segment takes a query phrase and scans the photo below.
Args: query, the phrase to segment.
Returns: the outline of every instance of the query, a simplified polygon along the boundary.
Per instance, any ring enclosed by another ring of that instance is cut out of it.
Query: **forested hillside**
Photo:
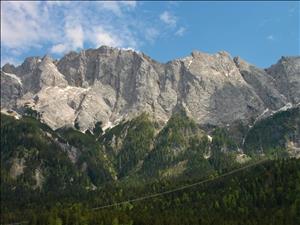
[[[84,195],[79,199],[81,203],[68,203],[63,198],[54,205],[47,202],[31,205],[32,210],[26,210],[26,216],[12,213],[4,213],[2,217],[7,221],[16,219],[29,221],[31,225],[42,224],[76,224],[80,225],[87,224],[110,224],[114,225],[121,224],[127,225],[132,224],[172,224],[176,225],[193,224],[228,224],[232,225],[245,224],[277,224],[294,225],[300,223],[300,161],[295,159],[288,159],[284,160],[268,161],[256,166],[197,186],[148,199],[143,201],[128,203],[108,208],[93,210],[94,207],[108,204],[142,196],[146,193],[151,193],[171,189],[181,184],[180,180],[164,181],[138,186],[134,188],[118,185],[113,187],[109,185],[102,189],[86,196]],[[191,184],[196,180],[190,180]]]
[[[254,125],[249,131],[246,135],[245,139],[244,148],[245,152],[251,154],[256,153],[279,154],[286,154],[287,152],[285,151],[288,146],[288,143],[291,142],[296,145],[296,146],[300,144],[300,109],[298,106],[297,108],[293,108],[286,111],[281,111],[266,118],[254,124]]]
[[[118,125],[103,132],[99,123],[92,131],[81,132],[71,127],[60,128],[54,131],[30,114],[19,119],[1,113],[1,210],[1,221],[12,222],[24,218],[34,221],[44,221],[37,224],[77,224],[73,222],[68,222],[68,215],[80,224],[98,224],[92,221],[104,221],[104,224],[149,224],[149,212],[158,216],[157,224],[227,224],[240,224],[244,219],[250,224],[263,224],[258,221],[267,221],[272,224],[293,224],[299,208],[299,160],[289,158],[299,156],[299,107],[279,112],[265,119],[258,121],[249,129],[243,128],[245,132],[243,145],[232,136],[229,127],[213,127],[208,130],[200,127],[182,111],[175,113],[163,127],[151,119],[148,114],[143,114],[129,121],[121,121]],[[216,178],[231,171],[259,162],[262,158],[272,160],[250,170],[221,179],[199,187],[139,203],[93,212],[87,209],[101,205],[105,205],[145,195],[161,192],[203,180]],[[280,220],[282,214],[289,214],[287,221]],[[279,219],[263,217],[270,214]],[[234,212],[239,212],[241,216],[234,217]],[[224,215],[231,215],[226,220]]]

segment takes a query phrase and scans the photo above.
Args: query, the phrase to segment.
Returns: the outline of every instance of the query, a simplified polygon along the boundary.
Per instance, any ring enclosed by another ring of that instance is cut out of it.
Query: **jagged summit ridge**
[[[260,69],[238,58],[233,58],[226,52],[211,54],[195,51],[189,56],[164,63],[159,63],[142,53],[103,46],[97,49],[89,49],[78,52],[70,52],[56,62],[48,56],[27,58],[24,63],[17,67],[7,64],[1,70],[1,104],[2,108],[20,110],[25,105],[30,105],[40,113],[42,119],[54,129],[68,125],[79,126],[81,130],[92,129],[97,121],[101,121],[103,125],[114,124],[123,119],[130,119],[143,112],[147,112],[157,121],[166,122],[178,107],[184,108],[189,116],[199,124],[226,125],[238,120],[246,122],[260,115],[268,108],[275,110],[280,108],[289,102],[293,104],[299,103],[300,97],[300,74],[300,57],[289,57],[282,59],[276,64],[265,70]]]

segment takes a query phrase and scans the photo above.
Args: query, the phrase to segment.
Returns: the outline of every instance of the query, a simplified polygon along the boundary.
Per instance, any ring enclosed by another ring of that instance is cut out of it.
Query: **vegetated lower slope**
[[[102,157],[106,156],[101,152],[101,146],[96,142],[95,138],[72,129],[67,129],[56,132],[52,131],[49,127],[41,123],[34,118],[25,116],[21,119],[17,120],[12,117],[1,114],[1,199],[5,204],[1,206],[12,208],[20,204],[28,204],[35,200],[30,197],[41,195],[53,196],[55,198],[71,194],[75,196],[79,189],[92,189],[94,184],[98,185],[107,181],[113,180],[114,172],[110,167],[109,162]]]
[[[121,123],[117,126],[109,130],[103,135],[99,131],[96,136],[90,133],[84,134],[71,128],[63,128],[54,132],[47,126],[32,117],[25,116],[18,120],[6,115],[1,115],[1,191],[4,210],[21,209],[35,202],[43,201],[54,202],[59,199],[69,197],[73,199],[80,198],[79,195],[85,195],[88,191],[102,186],[107,183],[118,181],[130,186],[136,185],[142,181],[146,182],[157,179],[166,179],[170,177],[187,177],[195,175],[198,179],[217,174],[214,164],[204,158],[204,154],[210,154],[210,144],[205,134],[190,120],[183,114],[175,114],[163,129],[158,133],[158,125],[149,119],[148,115],[144,114],[132,120]],[[215,136],[213,140],[219,140]],[[176,154],[179,148],[180,154]]]
[[[104,148],[114,164],[117,171],[119,171],[118,177],[122,179],[126,179],[126,182],[133,182],[152,179],[162,179],[176,177],[189,177],[195,175],[199,178],[223,172],[238,165],[235,160],[237,153],[237,146],[227,133],[226,129],[221,128],[215,129],[212,133],[212,140],[209,139],[207,135],[194,121],[187,117],[183,110],[173,114],[173,115],[163,128],[159,129],[159,125],[149,119],[148,114],[143,114],[131,121],[123,122],[107,131],[99,140],[104,146]]]
[[[143,161],[152,149],[153,144],[155,136],[155,132],[158,126],[155,122],[151,121],[147,114],[142,114],[134,119],[130,121],[122,122],[116,126],[111,129],[107,130],[105,134],[99,138],[99,142],[103,145],[113,164],[118,172],[118,177],[121,178],[128,175],[137,170]]]
[[[246,135],[244,145],[244,151],[248,154],[255,154],[259,153],[272,154],[287,154],[286,149],[291,148],[299,148],[300,144],[300,107],[296,107],[285,111],[281,111],[276,113],[271,116],[260,121],[254,124],[254,125],[249,131]]]
[[[5,183],[10,184],[11,189],[16,186],[29,189],[52,190],[57,190],[57,186],[62,189],[68,189],[68,185],[77,186],[88,189],[94,188],[115,180],[129,179],[138,181],[153,178],[189,177],[195,175],[199,178],[222,173],[239,166],[236,159],[239,154],[238,145],[248,154],[255,158],[262,153],[269,155],[274,151],[277,155],[280,151],[285,156],[290,143],[297,147],[299,143],[299,126],[300,117],[299,108],[294,108],[287,111],[279,112],[268,118],[257,122],[246,134],[244,145],[240,145],[232,138],[226,128],[214,128],[209,136],[182,111],[173,114],[169,121],[162,128],[145,113],[129,121],[124,121],[103,133],[99,125],[91,132],[82,133],[72,128],[63,128],[53,131],[46,125],[31,117],[25,116],[18,121],[11,116],[1,115],[1,142],[2,178]]]
[[[76,202],[85,202],[89,205],[99,205],[106,204],[138,195],[143,195],[190,183],[194,180],[200,180],[210,177],[215,177],[247,163],[255,162],[264,152],[264,157],[284,157],[289,156],[291,148],[297,149],[299,142],[299,107],[283,112],[278,112],[269,118],[259,121],[248,131],[243,145],[233,139],[227,128],[213,128],[209,136],[182,111],[173,114],[170,120],[162,128],[145,113],[129,121],[123,121],[103,134],[99,123],[92,132],[83,133],[71,128],[63,128],[53,131],[47,126],[32,117],[25,116],[18,120],[12,117],[1,114],[1,207],[3,214],[3,221],[14,221],[18,216],[18,212],[22,212],[26,209],[35,209],[43,203],[47,208],[52,207],[58,202],[69,204]],[[241,155],[240,148],[253,158],[246,157],[242,162],[236,159]],[[259,141],[261,136],[265,141],[262,146]],[[105,190],[111,191],[112,195]]]
[[[144,193],[162,189],[170,189],[181,184],[175,179],[170,182],[160,182],[154,183],[135,188],[129,188],[120,186],[116,188],[108,187],[95,192],[87,199],[82,198],[82,204],[67,204],[61,203],[50,207],[42,206],[38,209],[28,211],[25,217],[31,225],[42,224],[89,224],[93,225],[102,224],[121,224],[125,225],[134,224],[146,225],[150,224],[161,225],[161,224],[180,225],[200,224],[205,225],[212,224],[227,225],[252,224],[262,225],[266,224],[283,225],[292,225],[299,224],[300,220],[299,210],[300,206],[300,159],[280,159],[273,161],[268,161],[256,166],[207,183],[202,185],[164,195],[138,202],[130,203],[126,203],[119,206],[104,209],[92,210],[93,206],[100,205],[107,201],[113,202],[117,202],[139,196]]]

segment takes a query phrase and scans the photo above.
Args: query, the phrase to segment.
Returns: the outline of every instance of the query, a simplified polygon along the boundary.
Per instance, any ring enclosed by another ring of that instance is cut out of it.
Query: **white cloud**
[[[8,59],[20,59],[32,55],[33,51],[45,53],[47,50],[57,56],[72,50],[78,50],[87,47],[98,47],[101,45],[107,45],[113,47],[139,49],[143,45],[153,43],[159,38],[163,38],[166,33],[165,27],[160,23],[154,24],[156,15],[153,16],[143,12],[137,13],[132,13],[137,7],[139,3],[135,1],[86,2],[82,1],[70,1],[66,2],[56,1],[31,1],[27,2],[23,1],[10,2],[1,2],[1,44],[3,56]],[[172,28],[173,33],[177,30],[177,36],[184,32],[177,26],[177,18],[167,11],[161,14],[161,20]]]
[[[176,36],[183,36],[186,31],[186,28],[182,27],[180,27],[175,33]]]
[[[133,51],[138,53],[140,52],[136,49],[129,47],[125,48],[121,48],[122,50],[129,51]]]
[[[145,31],[145,36],[146,40],[150,41],[152,44],[159,35],[159,31],[155,28],[151,27],[149,29],[148,27]]]
[[[50,51],[53,53],[59,54],[64,53],[68,50],[68,46],[65,44],[57,44],[53,46],[52,47]]]
[[[122,14],[120,7],[118,3],[114,1],[101,1],[99,2],[98,2],[100,6],[104,9],[108,10],[114,13],[115,15],[119,16],[123,15]]]
[[[40,8],[40,3],[32,1],[32,2],[19,1],[11,2],[1,2],[1,44],[6,47],[13,49],[18,48],[25,48],[37,46],[39,45],[42,39],[50,38],[54,36],[49,29],[48,22],[48,15],[47,10]]]
[[[66,24],[64,31],[64,33],[63,42],[58,44],[53,45],[50,50],[53,54],[54,53],[58,54],[65,53],[71,50],[75,50],[82,49],[84,46],[84,34],[82,26],[80,24],[74,25]]]
[[[105,9],[112,12],[116,15],[120,17],[121,16],[123,16],[123,10],[127,10],[134,9],[136,6],[136,1],[99,1],[101,2],[97,2],[102,9]]]
[[[84,38],[83,30],[81,25],[77,25],[75,26],[68,27],[65,30],[66,37],[73,49],[83,48]]]
[[[124,44],[123,43],[118,37],[118,36],[100,26],[96,27],[92,30],[91,38],[90,40],[94,43],[95,47],[98,47],[102,45],[105,45],[113,47],[120,47]]]
[[[97,48],[103,45],[114,47],[130,49],[137,49],[138,47],[137,41],[136,39],[130,31],[123,27],[118,29],[114,27],[110,26],[104,26],[100,24],[93,27],[89,30],[87,32],[87,40],[91,43]]]
[[[16,60],[16,58],[14,57],[2,57],[2,54],[1,57],[1,67],[8,63],[16,66],[21,64],[20,61]]]
[[[160,20],[164,22],[166,24],[170,26],[176,26],[177,20],[177,18],[169,12],[168,11],[164,11],[160,16]]]
[[[48,6],[54,6],[52,7],[57,6],[67,5],[71,3],[70,1],[64,1],[58,0],[54,1],[52,0],[50,1],[45,1]]]
[[[123,20],[117,21],[109,20],[109,13],[103,13],[103,10],[113,12],[115,15],[127,17],[122,11],[134,10],[137,4],[137,1],[116,1],[94,2],[89,3],[85,2],[66,2],[54,1],[42,2],[28,1],[30,2],[22,1],[15,2],[3,2],[1,6],[1,44],[12,51],[18,49],[29,49],[41,47],[47,42],[51,44],[50,51],[54,53],[63,53],[70,50],[76,50],[84,47],[85,41],[92,42],[90,38],[84,37],[85,32],[89,33],[96,32],[93,36],[96,38],[96,42],[114,46],[120,46],[126,43],[125,47],[137,47],[137,35],[133,35],[126,26],[126,23],[130,21]],[[89,6],[100,5],[101,10],[95,11]],[[103,29],[107,26],[113,27],[112,31],[107,31]],[[102,30],[95,30],[91,27],[99,26],[99,22]]]

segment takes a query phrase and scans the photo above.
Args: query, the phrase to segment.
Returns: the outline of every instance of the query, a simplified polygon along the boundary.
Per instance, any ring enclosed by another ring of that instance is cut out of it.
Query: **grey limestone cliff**
[[[238,120],[246,122],[261,115],[268,108],[274,110],[279,109],[289,102],[293,104],[298,104],[300,100],[300,57],[293,57],[283,58],[276,64],[265,70],[257,68],[238,58],[233,59],[228,53],[224,52],[213,54],[208,54],[195,51],[189,56],[162,64],[141,53],[103,46],[97,49],[89,49],[78,52],[71,52],[56,62],[47,55],[43,58],[35,57],[27,58],[22,65],[15,67],[8,64],[2,67],[1,74],[1,107],[19,109],[27,103],[41,114],[41,119],[54,129],[68,125],[74,125],[79,126],[81,130],[92,129],[97,121],[101,121],[105,128],[115,124],[120,120],[133,118],[142,112],[147,112],[157,121],[165,123],[179,107],[184,108],[188,115],[199,124],[226,125]]]

